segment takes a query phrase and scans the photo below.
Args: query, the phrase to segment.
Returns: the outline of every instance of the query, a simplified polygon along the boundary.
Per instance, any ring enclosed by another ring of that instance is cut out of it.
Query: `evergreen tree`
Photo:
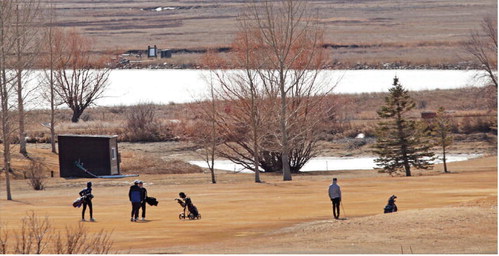
[[[376,130],[377,141],[375,145],[374,153],[380,155],[375,161],[377,165],[383,168],[385,172],[392,173],[405,170],[406,176],[411,176],[410,166],[422,169],[427,169],[432,167],[433,153],[429,151],[432,145],[429,139],[429,130],[423,128],[422,124],[413,120],[408,119],[407,113],[415,107],[415,103],[410,97],[407,90],[405,90],[399,82],[397,77],[394,77],[393,87],[389,90],[390,94],[385,99],[385,105],[380,108],[377,112],[378,116],[384,120],[378,123]]]
[[[453,137],[451,135],[451,130],[449,117],[447,116],[443,107],[440,107],[437,113],[437,115],[433,125],[433,134],[436,138],[436,144],[442,148],[442,157],[444,168],[444,172],[446,173],[450,172],[447,169],[446,159],[447,147],[451,145],[453,141]]]

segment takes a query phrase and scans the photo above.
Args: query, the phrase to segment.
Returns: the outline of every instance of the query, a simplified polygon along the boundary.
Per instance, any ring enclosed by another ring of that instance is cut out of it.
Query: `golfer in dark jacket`
[[[141,205],[142,213],[142,221],[144,221],[146,216],[146,204],[147,192],[146,188],[143,187],[143,182],[141,181],[140,180],[138,185],[141,189],[142,193],[143,196]]]
[[[138,214],[143,198],[143,192],[139,186],[140,181],[135,179],[134,184],[134,185],[130,187],[129,194],[129,200],[130,200],[132,204],[131,219],[132,222],[136,222],[138,218]]]
[[[92,192],[92,182],[88,182],[87,184],[87,188],[86,188],[79,192],[79,194],[83,199],[82,217],[82,221],[85,221],[85,213],[87,206],[89,207],[90,221],[95,221],[93,218],[93,214],[92,201],[91,201],[93,197]]]

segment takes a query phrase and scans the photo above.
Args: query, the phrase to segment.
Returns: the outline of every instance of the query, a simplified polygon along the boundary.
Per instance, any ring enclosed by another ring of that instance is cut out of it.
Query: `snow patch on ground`
[[[300,170],[304,172],[319,171],[327,171],[350,170],[373,170],[376,166],[374,159],[377,157],[371,156],[367,157],[319,157],[313,158]],[[228,160],[215,160],[215,169],[237,172],[248,173],[253,172],[240,165],[234,163]],[[452,155],[447,155],[447,163],[451,162],[464,161],[482,156],[482,154],[454,154]],[[189,161],[189,163],[199,166],[203,168],[209,168],[205,161]],[[441,156],[437,155],[437,159],[433,162],[436,164],[442,163]]]

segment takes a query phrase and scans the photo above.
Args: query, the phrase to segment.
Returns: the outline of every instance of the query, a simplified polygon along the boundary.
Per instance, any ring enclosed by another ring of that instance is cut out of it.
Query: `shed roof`
[[[119,136],[117,135],[94,135],[76,134],[61,134],[57,136],[66,137],[81,137],[98,138],[115,138]]]

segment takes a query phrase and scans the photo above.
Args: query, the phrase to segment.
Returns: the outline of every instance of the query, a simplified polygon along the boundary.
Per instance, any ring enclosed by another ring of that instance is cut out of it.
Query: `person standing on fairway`
[[[337,183],[337,178],[333,178],[332,184],[329,187],[329,196],[332,202],[333,212],[334,218],[337,219],[339,218],[340,212],[341,195],[341,191],[340,187]]]
[[[129,194],[129,200],[131,201],[132,207],[131,216],[131,220],[132,222],[136,222],[138,218],[139,210],[141,206],[143,198],[144,198],[143,193],[143,192],[139,186],[140,181],[139,180],[135,180],[133,185],[130,187]]]
[[[94,197],[92,194],[92,182],[88,182],[87,184],[87,188],[84,189],[79,192],[79,194],[82,198],[83,200],[82,217],[82,221],[85,221],[85,212],[88,205],[90,217],[90,221],[96,221],[93,219],[93,215],[92,198]]]
[[[139,181],[138,186],[140,187],[142,194],[142,200],[141,207],[140,207],[142,210],[142,221],[144,221],[146,216],[146,205],[147,193],[147,189],[143,187],[143,181]]]

